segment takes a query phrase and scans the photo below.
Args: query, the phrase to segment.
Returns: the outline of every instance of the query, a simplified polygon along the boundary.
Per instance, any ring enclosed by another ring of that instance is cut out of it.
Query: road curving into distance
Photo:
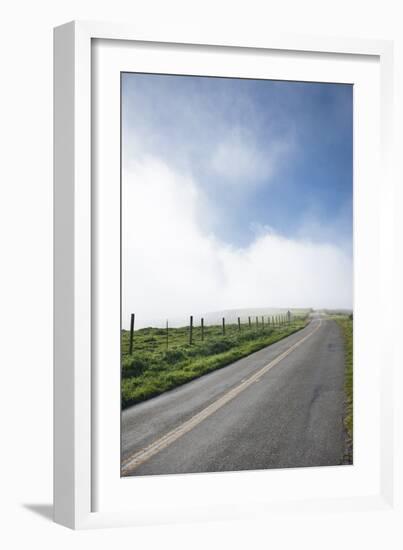
[[[122,412],[122,475],[141,475],[207,472],[335,465],[342,464],[344,445],[343,415],[344,409],[344,347],[341,331],[335,321],[316,315],[304,329],[245,358],[150,400],[131,407]]]

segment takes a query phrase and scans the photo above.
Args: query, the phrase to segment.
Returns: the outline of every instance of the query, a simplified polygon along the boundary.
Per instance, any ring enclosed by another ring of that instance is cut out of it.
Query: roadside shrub
[[[122,364],[122,377],[127,377],[138,376],[150,367],[153,357],[151,354],[142,352],[143,353],[138,352],[132,355],[123,357]]]
[[[218,354],[225,352],[229,350],[233,347],[234,343],[228,340],[219,340],[208,342],[201,348],[201,354],[205,356]]]
[[[187,355],[186,354],[183,350],[179,349],[171,349],[173,350],[168,350],[164,353],[162,357],[166,362],[167,363],[171,365],[182,361],[186,359]]]

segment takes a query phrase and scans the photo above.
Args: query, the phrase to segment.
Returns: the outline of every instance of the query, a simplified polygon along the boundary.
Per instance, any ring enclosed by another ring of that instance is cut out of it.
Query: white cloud
[[[291,153],[297,148],[294,124],[290,122],[279,124],[278,119],[283,120],[283,113],[273,104],[267,103],[263,113],[248,94],[237,87],[236,91],[226,87],[226,82],[219,79],[202,80],[197,83],[183,80],[180,84],[169,79],[153,78],[136,75],[131,85],[126,81],[123,98],[123,120],[124,157],[141,159],[145,155],[153,155],[178,170],[187,170],[206,176],[203,184],[208,185],[210,177],[215,184],[230,185],[239,190],[271,180],[284,159],[289,162]]]
[[[239,128],[232,128],[217,144],[212,154],[211,161],[211,167],[213,172],[220,176],[218,181],[222,183],[233,183],[250,186],[251,182],[258,183],[264,180],[266,183],[271,178],[283,156],[290,151],[291,143],[280,139],[274,140],[273,138],[271,145],[263,150],[256,142],[251,133]]]
[[[199,186],[192,178],[177,173],[164,163],[148,157],[124,169],[122,205],[123,211],[122,297],[123,326],[127,326],[128,314],[135,312],[138,325],[166,318],[185,318],[190,314],[233,308],[272,307],[352,307],[352,259],[335,245],[314,243],[307,240],[287,239],[271,231],[258,233],[252,243],[246,248],[235,248],[219,240],[207,231],[205,201]]]

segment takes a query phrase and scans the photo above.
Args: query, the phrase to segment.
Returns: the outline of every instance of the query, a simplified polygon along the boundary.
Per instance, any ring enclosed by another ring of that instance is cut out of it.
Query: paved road
[[[341,463],[344,448],[343,415],[344,352],[342,336],[338,326],[333,320],[316,318],[302,330],[233,364],[204,376],[172,391],[125,410],[122,415],[122,475],[139,475],[228,471],[235,470],[336,465]]]

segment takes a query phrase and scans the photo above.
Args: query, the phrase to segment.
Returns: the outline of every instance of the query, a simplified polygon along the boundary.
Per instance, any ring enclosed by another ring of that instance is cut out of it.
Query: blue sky
[[[195,176],[218,216],[209,222],[214,233],[228,242],[242,246],[251,242],[259,228],[266,226],[285,236],[303,236],[314,240],[336,242],[351,248],[352,230],[352,85],[154,75],[124,74],[122,82],[124,139],[129,143],[131,133],[137,133],[143,141],[139,151],[127,152],[127,156],[149,152]],[[243,165],[239,171],[241,183],[229,169],[233,164],[236,173],[239,160],[237,153],[245,146],[247,150],[245,164],[249,157],[255,159],[253,171]],[[215,164],[210,161],[216,150],[223,152]],[[226,150],[226,144],[235,148],[233,156]],[[215,166],[221,161],[229,167]]]
[[[352,308],[352,127],[353,91],[350,85],[139,74],[122,74],[122,255],[123,317],[134,311],[138,320],[147,323],[159,318],[184,318],[190,313],[214,311],[233,308],[276,307]]]

